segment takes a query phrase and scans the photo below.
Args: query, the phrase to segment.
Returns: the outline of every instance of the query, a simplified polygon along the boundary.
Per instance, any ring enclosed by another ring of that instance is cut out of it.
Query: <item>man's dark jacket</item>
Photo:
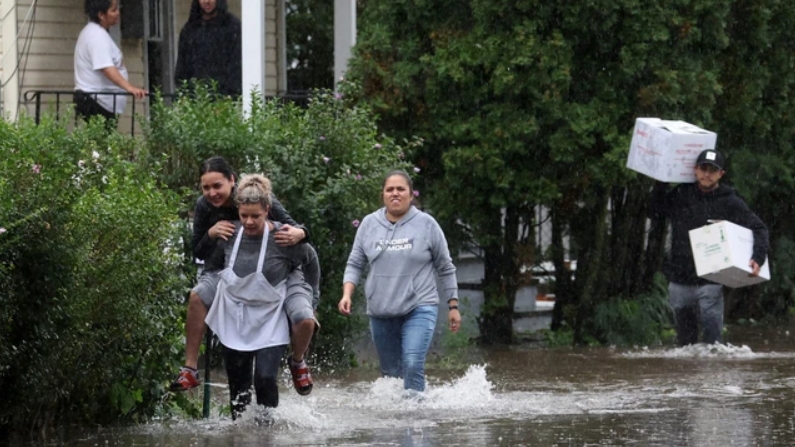
[[[671,247],[663,270],[670,282],[688,285],[701,285],[712,283],[697,276],[688,231],[707,225],[711,221],[725,220],[752,230],[754,238],[754,243],[752,259],[761,266],[765,262],[768,251],[768,230],[761,220],[734,191],[731,187],[721,184],[715,190],[708,192],[701,191],[696,183],[681,184],[669,190],[666,183],[656,182],[651,195],[649,206],[649,218],[654,219],[669,218],[672,226]]]

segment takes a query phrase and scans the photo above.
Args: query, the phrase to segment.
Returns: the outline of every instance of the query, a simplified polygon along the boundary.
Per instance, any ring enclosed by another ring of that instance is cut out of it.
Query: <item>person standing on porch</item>
[[[188,20],[180,32],[175,80],[178,87],[191,80],[215,83],[218,95],[237,97],[242,94],[242,43],[241,38],[242,28],[240,20],[228,11],[228,0],[193,0]]]
[[[122,53],[109,34],[109,29],[118,23],[120,14],[118,0],[85,0],[84,10],[90,20],[82,30],[77,40],[74,53],[75,94],[74,99],[77,115],[87,120],[97,115],[113,120],[125,110],[128,93],[139,100],[148,94],[146,90],[133,86],[128,80],[128,73],[124,63]],[[96,94],[92,92],[116,92],[120,94]]]

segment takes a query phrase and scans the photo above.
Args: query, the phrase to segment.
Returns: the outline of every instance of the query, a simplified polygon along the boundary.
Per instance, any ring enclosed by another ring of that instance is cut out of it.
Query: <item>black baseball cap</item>
[[[714,166],[721,170],[723,169],[725,162],[724,156],[721,153],[714,149],[708,149],[701,152],[698,157],[696,161],[696,166],[704,164],[709,164]]]

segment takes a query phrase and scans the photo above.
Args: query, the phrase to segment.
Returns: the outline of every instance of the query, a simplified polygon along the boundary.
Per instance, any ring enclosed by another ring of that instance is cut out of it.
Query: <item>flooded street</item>
[[[531,347],[476,349],[470,354],[480,363],[449,369],[433,368],[428,371],[429,388],[423,401],[403,398],[401,381],[379,378],[371,366],[343,372],[319,371],[314,392],[305,399],[288,388],[281,389],[281,404],[273,416],[273,425],[259,425],[253,411],[235,423],[215,410],[210,420],[174,421],[88,433],[68,443],[74,446],[214,446],[309,445],[357,446],[374,445],[395,446],[506,445],[555,446],[780,446],[795,445],[795,340],[787,329],[733,328],[727,345],[717,346],[617,349],[606,348],[546,349]],[[214,398],[221,403],[227,390],[220,386],[214,388]]]

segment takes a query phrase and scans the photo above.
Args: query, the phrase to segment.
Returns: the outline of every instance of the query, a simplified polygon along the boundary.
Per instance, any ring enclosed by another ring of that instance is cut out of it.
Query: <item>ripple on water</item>
[[[447,383],[430,383],[425,394],[419,398],[404,392],[402,379],[380,378],[371,383],[357,383],[344,387],[319,387],[308,397],[302,397],[283,389],[280,405],[272,412],[273,424],[261,428],[257,410],[247,412],[241,419],[233,422],[227,418],[218,418],[205,422],[186,423],[182,427],[207,434],[246,431],[259,428],[275,435],[292,433],[313,434],[323,438],[344,436],[353,432],[404,429],[420,429],[464,421],[469,423],[494,421],[502,419],[529,420],[547,416],[622,413],[650,413],[669,411],[669,407],[657,403],[649,406],[650,396],[657,395],[658,390],[648,390],[607,387],[585,392],[571,391],[567,393],[551,392],[510,392],[496,393],[486,374],[486,365],[471,366],[462,376]]]
[[[789,352],[785,353],[775,352],[755,352],[749,347],[745,345],[740,346],[736,346],[729,343],[723,344],[698,344],[674,348],[666,348],[652,349],[644,347],[637,351],[633,351],[622,353],[621,355],[628,358],[652,358],[683,359],[703,358],[714,359],[739,359],[743,360],[752,359],[785,358],[795,358],[795,353]]]
[[[682,348],[641,349],[627,353],[616,350],[539,351],[515,353],[492,364],[471,366],[458,376],[442,381],[433,374],[422,398],[405,393],[401,379],[320,380],[310,396],[299,396],[291,388],[281,387],[280,406],[270,414],[270,423],[264,424],[255,405],[238,421],[215,414],[210,420],[169,422],[134,428],[130,441],[148,432],[147,445],[188,445],[221,446],[294,445],[299,439],[302,445],[483,445],[504,444],[553,445],[563,433],[572,440],[572,445],[625,445],[619,439],[639,445],[728,445],[735,440],[750,446],[746,441],[778,429],[789,440],[795,438],[790,427],[772,427],[763,421],[789,417],[795,392],[795,361],[795,354],[755,353],[746,346],[718,345],[699,345]],[[215,402],[225,402],[225,390],[217,390]],[[705,444],[700,441],[716,437],[718,444]],[[529,381],[537,385],[516,387]]]

